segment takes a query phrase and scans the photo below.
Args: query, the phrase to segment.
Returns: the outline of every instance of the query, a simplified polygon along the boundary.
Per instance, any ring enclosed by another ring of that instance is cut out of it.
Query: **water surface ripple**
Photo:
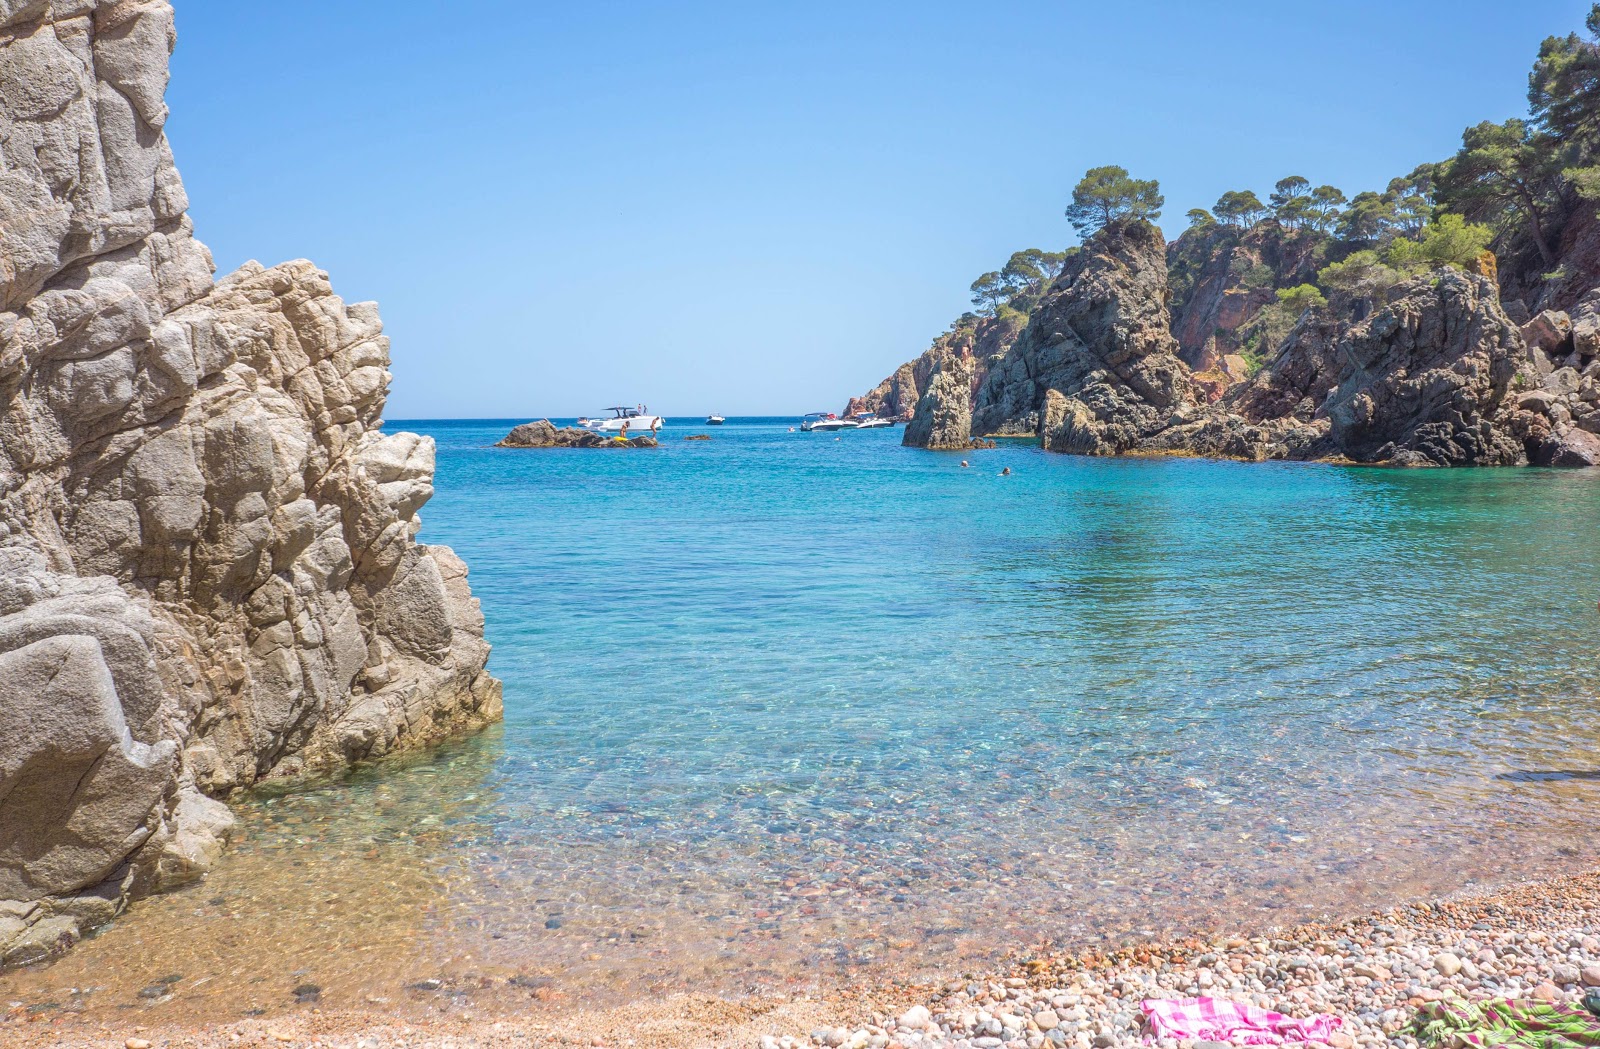
[[[221,1013],[286,1007],[289,983],[315,978],[327,998],[439,1005],[438,996],[590,999],[695,987],[726,991],[825,984],[873,972],[921,975],[967,970],[1029,943],[1088,944],[1216,928],[1257,928],[1575,866],[1593,858],[1585,817],[1598,785],[1576,773],[1600,769],[1595,704],[1600,474],[1546,471],[1403,471],[1155,459],[1089,460],[1018,447],[951,455],[901,449],[898,430],[826,436],[788,433],[788,422],[730,422],[699,443],[676,421],[653,452],[517,451],[489,447],[512,423],[402,422],[438,439],[437,497],[424,509],[423,541],[451,544],[469,563],[507,695],[504,727],[301,794],[258,798],[242,806],[243,841],[205,885],[142,905],[68,959],[0,990],[86,983],[114,955],[131,986],[181,968],[176,1003]],[[427,977],[446,981],[439,993],[403,989]]]

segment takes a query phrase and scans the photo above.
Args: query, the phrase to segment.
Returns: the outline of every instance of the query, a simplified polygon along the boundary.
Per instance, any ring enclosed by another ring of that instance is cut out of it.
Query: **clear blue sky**
[[[378,299],[394,348],[390,418],[573,415],[640,399],[669,414],[776,414],[835,408],[914,355],[967,306],[967,284],[1019,247],[1059,248],[1074,241],[1061,209],[1085,167],[1114,162],[1163,184],[1168,235],[1181,231],[1184,213],[1235,187],[1265,191],[1290,172],[1356,192],[1452,151],[1465,124],[1522,114],[1527,71],[1543,36],[1581,28],[1588,0],[1216,4],[1137,2],[652,3],[407,0],[176,0],[179,36],[168,126],[198,228],[224,272],[247,260],[314,259],[348,300]]]

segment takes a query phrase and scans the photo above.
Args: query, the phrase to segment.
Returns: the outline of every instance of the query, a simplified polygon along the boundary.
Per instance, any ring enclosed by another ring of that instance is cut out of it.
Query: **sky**
[[[1589,0],[1473,0],[1323,4],[1150,2],[665,2],[450,0],[174,0],[179,25],[167,124],[198,231],[224,274],[248,260],[314,259],[347,301],[378,300],[393,349],[389,419],[572,416],[639,401],[664,414],[782,415],[839,408],[921,351],[966,308],[971,280],[1023,247],[1059,249],[1077,241],[1062,211],[1085,168],[1115,163],[1162,184],[1168,236],[1229,188],[1267,193],[1278,178],[1295,173],[1353,194],[1453,152],[1465,125],[1524,114],[1527,71],[1544,36],[1581,29]]]

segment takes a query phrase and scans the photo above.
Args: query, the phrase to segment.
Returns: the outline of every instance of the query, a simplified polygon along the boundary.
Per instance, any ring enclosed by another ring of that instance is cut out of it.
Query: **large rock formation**
[[[389,354],[374,305],[345,305],[311,263],[247,267],[214,283],[210,255],[192,235],[185,194],[161,127],[174,14],[165,0],[0,0],[0,487],[0,962],[45,956],[116,913],[129,897],[194,875],[216,857],[231,821],[218,797],[270,777],[301,777],[496,719],[500,685],[484,671],[488,650],[463,563],[447,549],[417,544],[418,511],[432,494],[433,444],[427,437],[381,431]]]
[[[1012,347],[989,367],[974,396],[967,433],[953,432],[949,423],[965,414],[949,401],[959,396],[958,384],[930,388],[906,432],[905,443],[917,446],[926,431],[941,434],[949,446],[972,436],[1038,435],[1047,447],[1090,454],[1111,454],[1132,449],[1143,437],[1164,427],[1172,410],[1193,402],[1185,367],[1177,360],[1166,307],[1165,244],[1158,229],[1146,223],[1107,227],[1073,257]],[[925,409],[949,421],[943,426],[924,428],[920,422]]]
[[[907,423],[902,441],[903,445],[940,450],[954,450],[968,448],[972,445],[971,414],[973,375],[972,358],[948,352],[936,364],[928,381],[926,391],[919,400],[912,420]]]
[[[1159,231],[1138,223],[1109,227],[1090,240],[1033,314],[1028,327],[1000,360],[991,362],[969,405],[962,399],[966,384],[933,377],[906,432],[906,444],[962,448],[972,435],[1034,436],[1048,450],[1098,455],[1151,451],[1248,459],[1321,459],[1400,465],[1596,465],[1600,455],[1600,291],[1582,297],[1568,314],[1545,313],[1519,329],[1502,307],[1493,277],[1447,267],[1413,278],[1388,291],[1388,302],[1357,320],[1320,308],[1308,310],[1263,369],[1213,402],[1196,394],[1189,369],[1179,358],[1167,311],[1166,260]]]
[[[1331,423],[1328,438],[1338,453],[1358,462],[1387,462],[1441,465],[1514,465],[1527,460],[1522,440],[1512,434],[1504,407],[1513,378],[1529,363],[1521,333],[1500,308],[1496,284],[1487,277],[1446,269],[1399,286],[1392,304],[1356,326],[1338,341],[1339,380],[1321,407]]]

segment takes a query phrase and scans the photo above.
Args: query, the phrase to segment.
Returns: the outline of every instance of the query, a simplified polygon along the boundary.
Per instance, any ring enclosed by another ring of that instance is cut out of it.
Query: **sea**
[[[1416,471],[1172,458],[1091,459],[1045,453],[1027,441],[954,454],[902,448],[900,429],[799,433],[796,418],[730,418],[724,426],[671,418],[654,450],[497,449],[516,420],[400,420],[437,441],[436,495],[422,511],[421,542],[449,545],[468,562],[505,694],[505,724],[430,752],[377,762],[331,782],[241,800],[237,844],[203,883],[141,903],[55,965],[0,978],[0,995],[222,1017],[300,1008],[293,987],[315,985],[323,1005],[480,1011],[590,1007],[689,990],[726,995],[807,992],[877,980],[944,980],[1055,950],[1098,950],[1145,940],[1251,932],[1541,877],[1595,863],[1600,793],[1600,471],[1500,470]],[[170,974],[169,995],[137,996]]]

